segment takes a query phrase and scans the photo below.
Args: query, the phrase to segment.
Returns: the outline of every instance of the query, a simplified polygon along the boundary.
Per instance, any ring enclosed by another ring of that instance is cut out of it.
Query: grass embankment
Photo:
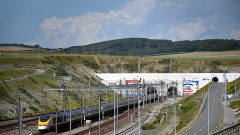
[[[235,94],[235,80],[233,81],[228,83],[227,86],[227,93],[230,94]],[[236,81],[236,85],[237,91],[240,87],[240,78],[237,78]]]
[[[230,103],[230,107],[234,109],[237,109],[238,108],[239,110],[240,106],[240,100],[236,100],[231,102]]]
[[[33,74],[34,72],[34,70],[30,69],[3,69],[1,70],[0,71],[0,80],[2,80],[14,78],[20,77],[28,74]]]
[[[4,53],[0,58],[0,64],[12,64],[17,66],[28,65],[51,65],[78,64],[83,64],[88,67],[92,69],[96,72],[109,72],[113,73],[124,72],[126,73],[141,72],[147,73],[152,72],[152,73],[156,72],[167,73],[171,68],[171,72],[180,72],[178,73],[194,72],[198,73],[199,72],[203,73],[206,72],[222,72],[222,65],[229,67],[228,71],[237,70],[240,64],[239,60],[240,56],[237,52],[203,52],[199,53],[196,53],[173,55],[150,57],[113,56],[101,55],[72,54],[67,54],[45,53],[10,53]],[[140,69],[138,69],[138,62],[140,65]]]
[[[235,94],[235,81],[231,81],[233,82],[229,82],[227,85],[227,93],[230,94]],[[238,99],[230,102],[230,107],[234,109],[240,109],[240,100]],[[240,87],[240,83],[238,82],[240,82],[240,78],[237,78],[236,82],[236,86],[237,90],[238,91]]]
[[[198,114],[204,98],[204,96],[207,90],[208,86],[206,85],[191,96],[187,97],[186,97],[182,100],[178,102],[176,106],[177,112],[178,121],[177,126],[177,132],[178,132],[182,129],[187,126],[187,124],[193,120]],[[173,110],[173,106],[172,105],[168,105],[170,106],[167,106],[167,120],[165,116],[164,117],[166,109],[164,106],[160,111],[160,112],[162,112],[157,115],[155,120],[151,123],[147,123],[142,126],[142,128],[143,130],[152,129],[156,128],[160,130],[167,126],[167,125],[171,124],[172,119],[174,114],[172,110]],[[181,110],[179,107],[180,103],[182,105]],[[209,86],[212,84],[208,84]]]
[[[210,88],[211,82],[210,84],[206,85],[191,96],[185,98],[176,104],[178,108],[181,103],[182,107],[177,109],[177,116],[179,119],[179,121],[177,127],[177,132],[181,130],[182,129],[187,126],[187,124],[196,118],[199,114],[200,109],[202,104],[204,100],[205,95],[208,89],[208,85],[209,85]]]
[[[17,94],[18,90],[20,95],[22,104],[26,107],[26,111],[24,116],[39,113],[45,112],[47,113],[56,111],[56,107],[59,111],[61,109],[60,105],[60,101],[61,97],[59,91],[45,91],[42,93],[42,88],[59,88],[60,80],[56,77],[54,77],[52,72],[48,71],[45,74],[33,77],[6,83],[0,83],[0,104],[3,104],[0,108],[0,120],[5,120],[16,116]],[[89,105],[98,105],[98,97],[97,92],[92,91],[89,93],[86,89],[79,92],[77,91],[67,92],[66,108],[68,110],[70,105],[69,100],[71,97],[72,101],[72,108],[77,108],[81,106],[81,104],[84,106],[88,106],[88,102],[90,99]],[[67,87],[75,87],[78,83],[74,81],[72,81],[64,84]],[[113,101],[113,93],[110,91],[108,91],[107,96],[108,101]],[[105,102],[106,97],[106,93],[102,93],[103,102]],[[81,97],[84,101],[84,104],[81,103]],[[44,102],[46,102],[46,106],[44,106]]]
[[[161,131],[168,126],[171,126],[172,125],[171,121],[172,123],[173,115],[173,107],[173,106],[171,105],[167,106],[163,107],[160,111],[160,113],[156,116],[154,121],[150,123],[146,123],[141,126],[141,129],[144,130],[151,130],[150,132],[152,133],[151,131],[153,131],[155,135],[156,134],[160,131]],[[166,113],[166,107],[167,107],[167,116]],[[146,131],[147,134],[148,131]]]

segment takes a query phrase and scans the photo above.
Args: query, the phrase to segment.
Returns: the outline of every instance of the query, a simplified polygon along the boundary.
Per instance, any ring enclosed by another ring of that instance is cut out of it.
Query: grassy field
[[[178,54],[167,55],[157,56],[153,56],[156,58],[167,59],[165,58],[170,59],[192,59],[207,60],[205,59],[212,60],[240,60],[240,50],[235,50],[237,51],[226,51],[218,52],[220,51],[216,52],[194,52]]]
[[[1,69],[0,72],[0,81],[2,80],[14,78],[20,77],[28,74],[33,74],[35,71],[31,69]]]
[[[28,51],[32,51],[35,49],[33,48],[20,47],[12,46],[1,46],[0,48],[0,52],[21,52]]]

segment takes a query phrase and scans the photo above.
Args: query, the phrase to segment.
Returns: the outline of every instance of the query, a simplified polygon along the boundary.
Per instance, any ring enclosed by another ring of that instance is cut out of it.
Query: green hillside
[[[65,52],[70,53],[78,53],[97,54],[101,54],[122,55],[161,55],[171,53],[193,52],[206,51],[223,51],[236,50],[240,50],[240,41],[238,40],[215,39],[200,40],[190,41],[180,41],[174,42],[170,40],[158,40],[154,39],[136,38],[128,38],[124,39],[119,39],[107,41],[91,44],[84,46],[76,46],[70,47],[65,49]]]

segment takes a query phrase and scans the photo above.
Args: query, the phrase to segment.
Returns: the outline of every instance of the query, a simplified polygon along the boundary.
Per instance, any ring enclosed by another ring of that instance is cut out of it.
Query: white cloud
[[[37,38],[31,42],[35,44],[37,43],[45,46],[48,45],[54,45],[54,47],[65,47],[78,44],[78,45],[82,45],[91,43],[114,37],[112,34],[110,38],[103,34],[110,30],[114,31],[114,29],[119,30],[123,27],[132,27],[139,26],[144,23],[146,16],[153,7],[156,0],[134,0],[129,2],[122,8],[118,10],[112,10],[106,13],[101,13],[97,12],[93,13],[88,13],[80,16],[65,18],[67,19],[62,19],[55,17],[46,19],[41,25],[42,37]]]
[[[194,21],[192,22],[183,23],[183,24],[177,26],[173,26],[164,30],[160,28],[162,27],[157,26],[156,29],[158,29],[158,32],[152,36],[151,37],[151,38],[156,39],[167,39],[175,41],[184,40],[191,40],[200,39],[203,33],[207,32],[212,27],[207,27],[201,22],[203,21]]]
[[[168,37],[174,40],[193,40],[198,38],[202,35],[201,34],[207,31],[207,27],[204,26],[202,22],[198,21],[194,21],[196,22],[191,22],[187,23],[177,26],[171,27],[167,34],[167,35],[171,37]]]
[[[240,40],[240,30],[235,30],[237,31],[232,31],[231,34],[231,38],[238,40]]]

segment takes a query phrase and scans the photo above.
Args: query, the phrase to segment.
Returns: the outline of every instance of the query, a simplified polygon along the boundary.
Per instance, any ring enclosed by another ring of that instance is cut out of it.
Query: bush
[[[143,130],[147,130],[156,128],[154,127],[156,126],[152,123],[146,123],[142,125],[141,128]]]
[[[234,109],[239,108],[240,108],[240,100],[238,100],[230,102],[230,107]]]
[[[12,103],[14,103],[15,100],[14,100],[8,92],[8,90],[1,85],[0,86],[0,99],[2,100],[6,100]]]
[[[65,71],[67,70],[61,67],[57,67],[56,70],[56,75],[59,76],[68,76],[69,75],[67,71]]]
[[[87,60],[83,60],[83,63],[84,65],[93,69],[98,69],[101,67],[96,63],[95,59],[94,61]]]
[[[35,98],[30,94],[32,93],[30,93],[25,89],[22,87],[18,87],[18,90],[22,93],[29,97],[30,98]]]
[[[40,112],[36,107],[32,106],[30,106],[29,109],[33,111],[35,113],[39,113]]]

